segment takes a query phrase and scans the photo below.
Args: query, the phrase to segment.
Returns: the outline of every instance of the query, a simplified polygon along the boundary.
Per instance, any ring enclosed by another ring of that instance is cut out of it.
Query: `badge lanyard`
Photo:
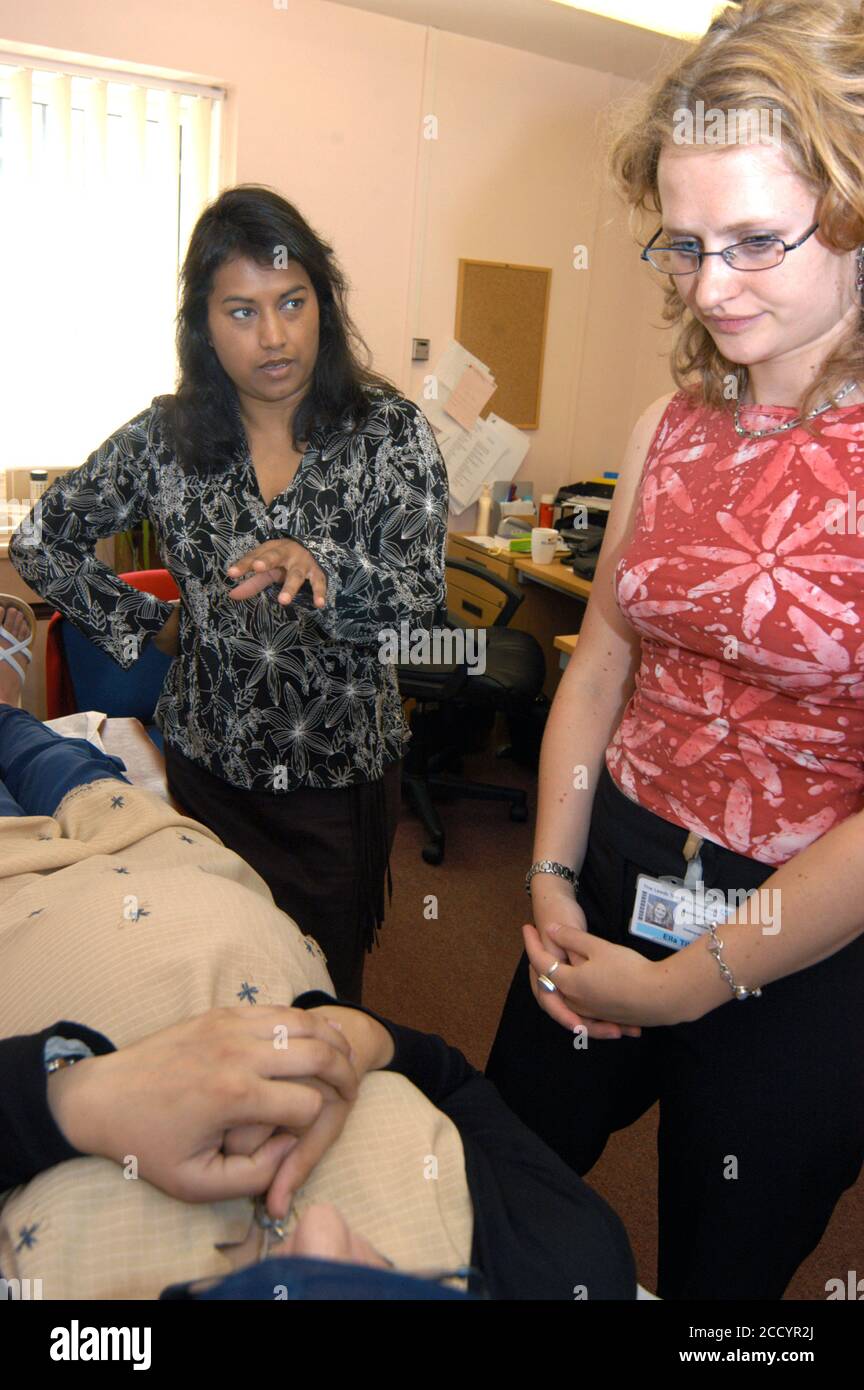
[[[686,870],[684,880],[684,886],[689,889],[696,889],[702,882],[702,867],[700,855],[701,846],[704,842],[703,837],[697,835],[694,831],[690,831],[682,851],[686,864]]]

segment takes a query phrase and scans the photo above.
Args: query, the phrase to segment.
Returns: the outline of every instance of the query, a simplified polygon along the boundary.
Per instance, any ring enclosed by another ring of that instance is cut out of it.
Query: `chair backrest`
[[[456,698],[469,683],[467,661],[458,657],[459,647],[457,641],[449,642],[450,633],[442,632],[437,642],[430,641],[428,660],[412,652],[413,641],[409,646],[406,660],[397,662],[395,668],[402,697],[425,701],[444,702]],[[505,601],[486,634],[506,628],[525,596],[513,585],[479,565],[446,555],[445,562],[448,579],[451,571],[467,574],[503,594]],[[471,626],[462,615],[448,607],[446,625],[457,635]],[[536,640],[527,634],[516,633],[516,643],[536,647]],[[495,639],[487,635],[488,642]]]
[[[47,718],[54,718],[79,710],[93,709],[103,711],[110,717],[134,717],[146,725],[152,722],[155,706],[172,659],[147,642],[138,661],[127,671],[123,670],[73,625],[56,612],[49,622],[46,657],[46,696]],[[180,596],[174,581],[166,569],[123,573],[119,577],[133,587],[161,599],[172,600]]]

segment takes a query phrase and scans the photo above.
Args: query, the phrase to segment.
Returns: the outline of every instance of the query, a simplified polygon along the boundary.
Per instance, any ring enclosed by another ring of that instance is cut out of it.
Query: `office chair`
[[[56,611],[49,620],[46,648],[46,718],[51,719],[81,710],[102,710],[110,717],[129,717],[138,719],[159,751],[164,752],[161,733],[153,722],[155,706],[172,659],[147,642],[138,661],[127,671],[123,670],[71,623]],[[119,577],[136,589],[166,600],[178,599],[180,593],[169,573],[165,569],[124,573]]]
[[[396,671],[403,700],[412,699],[418,703],[409,720],[413,736],[406,753],[402,777],[402,791],[422,821],[429,839],[421,854],[428,864],[440,864],[444,858],[445,830],[433,800],[434,792],[448,799],[466,798],[508,802],[511,821],[527,820],[526,792],[516,788],[475,782],[442,770],[462,763],[458,743],[441,739],[441,721],[433,718],[433,710],[458,717],[472,711],[502,712],[509,718],[528,707],[542,689],[545,679],[545,661],[542,649],[532,634],[507,628],[524,597],[518,589],[479,566],[447,557],[445,567],[472,575],[505,594],[505,602],[491,627],[484,628],[486,647],[486,667],[484,673],[469,674],[468,662],[435,658],[434,648],[427,663],[410,662],[397,664]],[[468,626],[460,616],[448,610],[447,626],[455,632]]]

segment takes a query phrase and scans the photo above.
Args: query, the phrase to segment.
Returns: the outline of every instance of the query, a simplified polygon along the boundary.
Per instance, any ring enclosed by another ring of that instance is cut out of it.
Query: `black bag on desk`
[[[590,524],[584,527],[576,529],[562,529],[561,536],[570,549],[570,554],[563,562],[571,566],[575,574],[585,579],[593,580],[597,562],[605,533],[605,526]]]

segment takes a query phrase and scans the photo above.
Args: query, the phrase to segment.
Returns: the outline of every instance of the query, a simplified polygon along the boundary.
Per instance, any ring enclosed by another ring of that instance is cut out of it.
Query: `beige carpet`
[[[431,867],[420,858],[423,838],[419,823],[404,802],[393,858],[393,899],[379,947],[367,961],[364,1003],[397,1021],[442,1035],[480,1068],[484,1066],[512,973],[521,951],[520,929],[528,900],[521,885],[532,848],[536,777],[518,765],[483,755],[466,760],[466,773],[476,779],[526,787],[530,811],[528,824],[511,824],[506,808],[483,802],[452,802],[441,807],[448,838],[445,862]],[[656,1108],[630,1129],[614,1135],[588,1180],[616,1209],[626,1226],[635,1251],[640,1282],[652,1291],[656,1286]],[[857,1270],[864,1274],[864,1177],[843,1197],[819,1246],[801,1267],[785,1297],[824,1301],[826,1280]],[[429,916],[428,894],[437,897],[437,918]]]

